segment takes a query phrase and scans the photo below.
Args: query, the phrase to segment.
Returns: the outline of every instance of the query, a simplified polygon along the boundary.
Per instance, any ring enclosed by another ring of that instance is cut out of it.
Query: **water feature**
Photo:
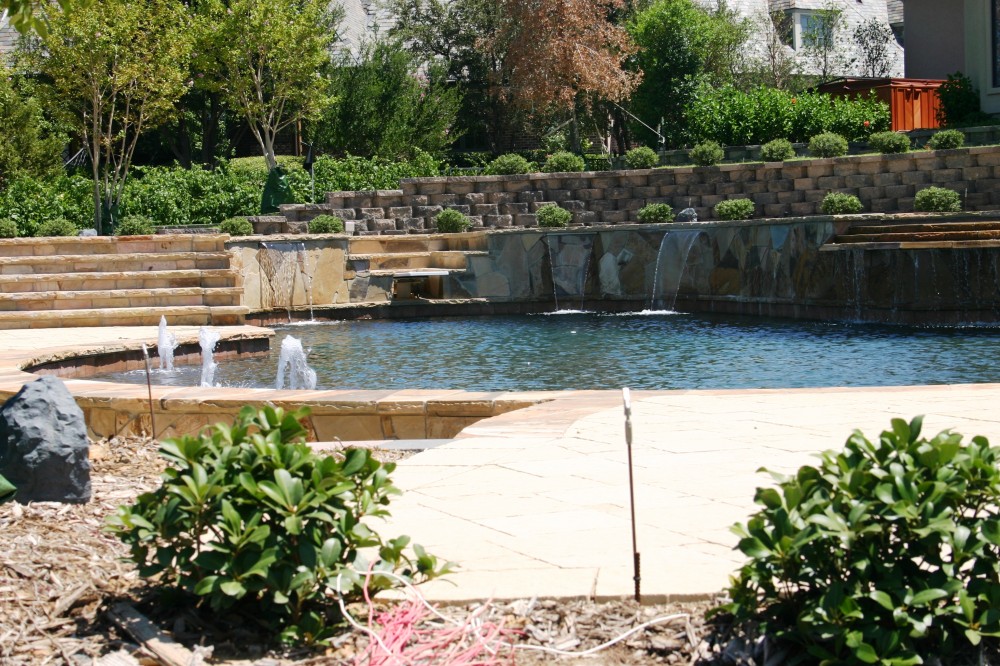
[[[287,374],[288,383],[287,388],[294,390],[299,389],[314,390],[317,385],[317,373],[307,365],[307,357],[300,340],[288,334],[283,340],[280,347],[275,388],[279,390],[285,388]]]
[[[562,303],[578,301],[579,305],[577,311],[582,310],[586,295],[587,278],[589,274],[594,238],[593,234],[552,233],[545,236],[545,242],[548,250],[555,310],[560,311],[560,296],[564,297]]]
[[[178,345],[175,335],[167,330],[167,322],[165,316],[161,316],[158,332],[157,345],[157,349],[159,361],[159,367],[161,371],[172,372],[174,369],[174,352]]]
[[[279,310],[285,309],[290,323],[292,306],[297,283],[300,277],[310,310],[310,320],[313,316],[312,276],[307,266],[307,259],[304,242],[261,242],[257,257],[261,274],[264,278],[261,282],[261,300],[263,309]]]
[[[679,229],[666,232],[660,244],[655,265],[648,306],[648,310],[662,310],[673,311],[676,306],[677,297],[692,249],[702,231],[697,229]]]
[[[714,315],[636,314],[585,314],[350,321],[287,327],[307,349],[321,389],[457,389],[483,391],[581,389],[708,389],[929,384],[1000,381],[1000,328],[921,328],[853,323],[832,323]],[[227,361],[221,364],[215,380],[225,386],[273,387],[280,349],[274,349],[269,356]],[[178,386],[198,385],[197,366],[179,366],[176,373],[154,373],[153,381]],[[116,381],[145,382],[142,372],[109,376]]]
[[[202,364],[201,364],[200,387],[211,387],[215,386],[215,376],[218,366],[213,357],[215,347],[220,338],[220,334],[216,331],[204,326],[199,329],[199,342],[201,349]]]

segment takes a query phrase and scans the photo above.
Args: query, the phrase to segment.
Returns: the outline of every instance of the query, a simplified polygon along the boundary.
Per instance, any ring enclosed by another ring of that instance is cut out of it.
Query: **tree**
[[[843,74],[851,65],[850,50],[841,35],[844,21],[843,10],[829,3],[825,8],[813,11],[802,33],[803,44],[806,56],[813,65],[814,71],[821,83]]]
[[[142,3],[123,0],[103,0],[69,12],[57,11],[50,17],[49,29],[42,48],[36,52],[38,72],[50,82],[51,105],[65,116],[83,138],[91,161],[94,184],[94,224],[99,233],[113,229],[115,213],[123,191],[138,137],[145,131],[166,121],[176,110],[175,105],[187,87],[187,69],[191,46],[185,30],[187,21],[183,6],[175,0],[146,0]],[[103,222],[107,215],[109,224],[105,230]]]
[[[214,15],[218,39],[214,78],[225,102],[245,117],[270,169],[276,168],[275,141],[279,133],[298,121],[316,117],[329,102],[327,73],[330,63],[330,50],[336,37],[335,28],[342,14],[330,10],[328,0],[232,0],[227,7],[217,0]]]
[[[0,0],[0,23],[5,17],[9,18],[10,25],[23,34],[35,33],[44,36],[48,29],[48,11],[54,4],[38,0]],[[75,7],[86,7],[94,0],[56,0],[54,5],[64,12],[70,11]]]
[[[857,61],[863,76],[874,78],[882,78],[888,76],[892,70],[893,62],[892,44],[894,43],[894,37],[890,27],[874,18],[871,18],[857,26],[853,33],[853,42],[857,49],[858,56]]]
[[[757,56],[748,63],[746,81],[749,86],[759,85],[786,90],[790,89],[798,73],[798,66],[787,43],[793,29],[792,16],[784,12],[760,13],[753,21],[759,35],[761,46]]]
[[[55,175],[62,172],[62,152],[67,140],[44,116],[41,104],[31,90],[25,90],[26,82],[14,76],[0,64],[0,187],[4,187],[13,179],[23,175],[34,176],[43,176]]]

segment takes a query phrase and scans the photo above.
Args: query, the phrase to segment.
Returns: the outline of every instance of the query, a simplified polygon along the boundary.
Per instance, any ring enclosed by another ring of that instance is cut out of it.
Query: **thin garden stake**
[[[142,348],[145,363],[145,367],[149,405],[149,409],[151,424],[151,438],[156,439],[156,432],[151,385],[151,373],[150,360],[147,347],[143,343]]]
[[[634,490],[634,480],[632,458],[632,433],[630,392],[628,387],[623,387],[622,392],[623,396],[625,420],[625,433],[627,446],[628,460],[631,525],[633,559],[634,577],[634,599],[641,604],[641,579],[640,554],[637,547]]]

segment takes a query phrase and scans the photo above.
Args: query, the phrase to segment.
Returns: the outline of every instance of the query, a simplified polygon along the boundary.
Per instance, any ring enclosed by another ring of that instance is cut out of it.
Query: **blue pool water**
[[[591,389],[700,389],[859,386],[1000,382],[1000,329],[968,328],[905,328],[846,323],[814,322],[663,313],[596,314],[573,313],[545,315],[334,322],[278,328],[270,356],[221,362],[215,381],[223,386],[274,387],[279,343],[286,334],[300,338],[318,375],[319,389],[457,389],[477,391]],[[153,372],[153,383],[198,386],[200,368],[187,365],[171,373]],[[130,372],[100,377],[116,381],[145,383],[144,372]]]

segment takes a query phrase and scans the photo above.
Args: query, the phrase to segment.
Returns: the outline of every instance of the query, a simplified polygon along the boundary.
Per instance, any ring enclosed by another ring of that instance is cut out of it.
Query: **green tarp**
[[[265,214],[277,212],[279,204],[292,203],[293,199],[292,191],[284,172],[280,164],[270,171],[263,192],[261,204],[261,214]]]

